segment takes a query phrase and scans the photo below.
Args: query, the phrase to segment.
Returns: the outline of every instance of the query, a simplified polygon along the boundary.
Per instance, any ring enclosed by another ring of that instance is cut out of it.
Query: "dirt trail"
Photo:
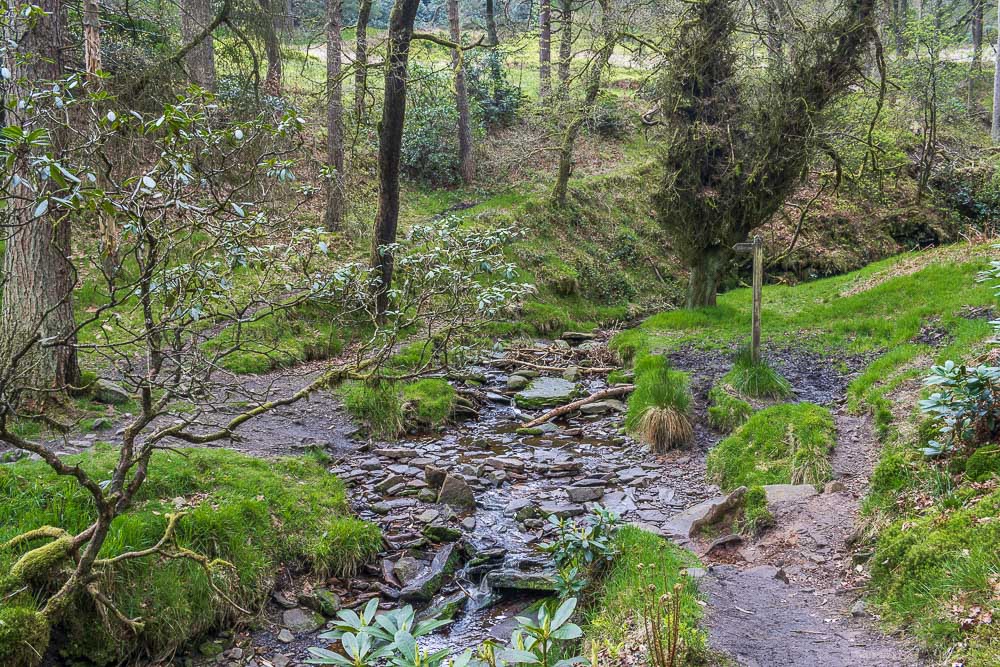
[[[880,632],[860,601],[864,587],[863,574],[856,568],[850,543],[859,509],[879,447],[869,418],[854,416],[841,411],[836,414],[838,441],[832,461],[836,486],[827,492],[799,500],[779,503],[771,509],[777,524],[756,541],[725,558],[735,563],[712,566],[702,585],[710,603],[707,624],[712,648],[730,656],[740,665],[748,667],[818,665],[826,667],[883,666],[917,666],[925,664],[913,647]]]

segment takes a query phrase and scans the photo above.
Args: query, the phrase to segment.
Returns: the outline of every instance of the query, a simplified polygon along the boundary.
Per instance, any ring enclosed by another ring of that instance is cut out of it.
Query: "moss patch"
[[[728,491],[743,485],[750,487],[770,484],[791,483],[795,469],[819,463],[820,459],[825,460],[835,444],[836,433],[832,415],[828,409],[812,403],[774,405],[756,413],[732,435],[725,439],[710,452],[707,461],[708,477]],[[822,483],[823,479],[808,479],[801,483]]]
[[[40,664],[50,639],[50,629],[48,623],[42,615],[33,608],[17,606],[0,606],[0,663],[6,667],[35,667]]]
[[[419,426],[430,428],[436,428],[445,424],[451,415],[455,404],[456,396],[455,390],[446,380],[434,378],[428,378],[406,384],[402,390],[402,396],[406,406],[406,411]]]
[[[195,449],[155,454],[148,477],[131,511],[115,521],[100,556],[107,557],[153,545],[163,535],[167,514],[182,509],[187,513],[176,528],[179,545],[230,564],[213,568],[214,582],[244,608],[256,609],[265,602],[280,564],[333,573],[349,574],[382,546],[379,528],[351,517],[342,483],[316,462],[305,459],[259,460],[226,450]],[[214,595],[202,568],[187,560],[140,559],[119,564],[101,575],[100,588],[128,618],[142,618],[146,628],[136,637],[112,620],[102,621],[89,599],[74,600],[59,631],[67,640],[61,648],[68,658],[85,658],[102,665],[131,656],[159,656],[200,635],[233,622],[239,613]],[[43,525],[57,525],[74,534],[88,526],[95,516],[89,495],[68,479],[58,478],[39,462],[22,462],[0,468],[0,542]],[[100,446],[100,451],[70,458],[99,480],[109,478],[118,454]],[[0,551],[0,571],[7,572],[33,544]]]

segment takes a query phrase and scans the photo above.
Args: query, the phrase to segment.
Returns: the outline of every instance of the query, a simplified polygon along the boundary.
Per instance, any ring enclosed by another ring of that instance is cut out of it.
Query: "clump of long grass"
[[[813,439],[802,440],[797,435],[794,424],[789,424],[785,440],[792,455],[791,466],[791,484],[810,484],[816,486],[821,485],[833,477],[832,465],[827,456],[828,450],[826,444]]]
[[[748,346],[743,346],[735,353],[733,368],[724,376],[723,381],[730,385],[741,395],[756,398],[780,398],[787,397],[791,392],[791,384],[764,360],[753,361],[751,350]]]
[[[693,438],[693,429],[690,418],[691,398],[688,374],[670,368],[668,360],[660,355],[648,355],[639,360],[636,366],[636,387],[629,399],[626,420],[626,428],[649,446],[656,454],[687,445]]]
[[[725,386],[717,384],[709,391],[709,398],[710,406],[708,410],[708,417],[709,425],[714,429],[721,432],[731,432],[746,422],[753,412],[752,406],[745,401],[729,393]]]

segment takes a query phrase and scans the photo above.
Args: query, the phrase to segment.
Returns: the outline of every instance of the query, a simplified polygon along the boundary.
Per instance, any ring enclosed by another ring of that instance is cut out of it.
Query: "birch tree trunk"
[[[381,320],[389,306],[389,291],[391,287],[394,264],[393,255],[383,247],[396,241],[399,207],[399,174],[405,114],[409,48],[412,39],[415,16],[420,0],[395,0],[389,20],[387,65],[385,71],[383,112],[379,138],[378,169],[379,173],[379,200],[374,228],[371,266],[379,280],[376,290],[376,314]]]
[[[333,171],[327,186],[327,204],[325,216],[325,228],[331,231],[338,230],[342,226],[344,210],[344,147],[343,128],[342,71],[342,31],[343,25],[342,0],[327,0],[327,167]]]
[[[452,49],[452,64],[454,68],[456,105],[458,116],[459,169],[463,183],[469,183],[473,180],[475,173],[475,166],[473,156],[473,146],[469,103],[462,54],[459,49]],[[448,0],[447,7],[451,41],[461,46],[461,27],[458,0]]]

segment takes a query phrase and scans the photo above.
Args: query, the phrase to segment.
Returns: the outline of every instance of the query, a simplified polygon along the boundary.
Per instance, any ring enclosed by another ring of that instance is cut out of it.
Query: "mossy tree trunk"
[[[726,249],[719,246],[708,248],[697,258],[691,262],[687,299],[687,308],[711,307],[716,305],[718,289],[729,257]]]
[[[361,124],[365,117],[367,89],[367,72],[368,58],[367,31],[372,8],[373,0],[362,0],[359,5],[356,33],[355,54],[355,112],[357,123]]]
[[[262,13],[260,19],[260,29],[265,48],[265,53],[267,60],[267,69],[263,86],[265,94],[276,97],[280,96],[282,92],[282,59],[278,27],[281,20],[279,9],[281,3],[270,0],[258,0]]]

